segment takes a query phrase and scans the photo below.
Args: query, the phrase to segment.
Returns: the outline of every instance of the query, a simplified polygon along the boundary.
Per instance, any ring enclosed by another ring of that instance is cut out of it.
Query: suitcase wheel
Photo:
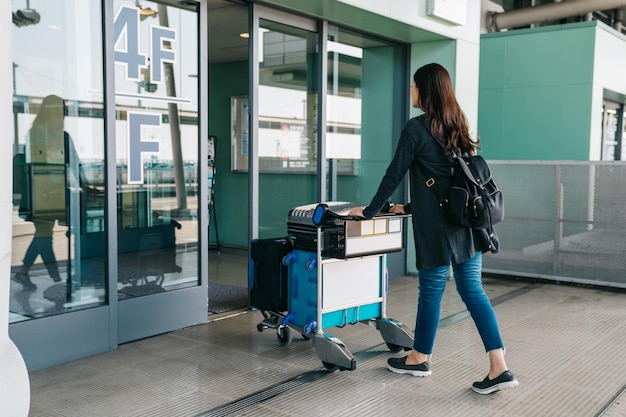
[[[316,261],[317,260],[309,260],[306,264],[306,270],[309,271],[313,271],[315,269]]]
[[[277,328],[277,338],[281,346],[285,346],[291,343],[292,339],[292,336],[290,328],[285,326],[282,326]]]
[[[282,264],[285,265],[289,265],[297,256],[295,252],[290,252],[282,258]]]

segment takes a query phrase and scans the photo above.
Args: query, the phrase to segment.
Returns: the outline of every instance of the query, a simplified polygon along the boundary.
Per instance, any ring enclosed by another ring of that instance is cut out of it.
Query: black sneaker
[[[490,380],[487,375],[483,381],[473,383],[472,390],[478,393],[483,395],[518,386],[519,384],[512,373],[508,369],[494,379]]]
[[[420,377],[424,377],[428,376],[432,373],[430,369],[429,363],[426,361],[420,364],[414,365],[407,365],[406,360],[407,356],[402,358],[391,358],[387,360],[388,366],[387,364],[388,369],[396,373],[405,374],[410,374],[414,376]]]
[[[18,272],[14,274],[13,273],[12,280],[22,285],[24,290],[33,291],[37,290],[37,286],[31,281],[29,276],[26,274],[19,272]]]

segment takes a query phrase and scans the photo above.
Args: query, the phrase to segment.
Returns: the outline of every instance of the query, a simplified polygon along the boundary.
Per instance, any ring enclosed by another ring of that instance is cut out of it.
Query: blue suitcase
[[[322,311],[322,320],[321,329],[346,325],[381,317],[382,311],[383,292],[386,288],[386,255],[378,255],[346,259],[327,259],[322,261],[322,289],[318,288],[318,269],[316,252],[301,250],[294,250],[284,259],[288,265],[288,312],[284,323],[301,328],[304,334],[315,333],[318,328],[318,307]]]

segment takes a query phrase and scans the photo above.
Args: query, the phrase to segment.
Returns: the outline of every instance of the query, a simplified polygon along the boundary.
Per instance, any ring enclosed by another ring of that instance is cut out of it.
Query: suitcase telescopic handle
[[[318,227],[326,223],[327,219],[330,217],[343,220],[348,220],[357,221],[364,220],[364,218],[359,216],[340,215],[335,213],[330,210],[327,204],[321,203],[316,206],[313,214],[312,221],[314,225]]]

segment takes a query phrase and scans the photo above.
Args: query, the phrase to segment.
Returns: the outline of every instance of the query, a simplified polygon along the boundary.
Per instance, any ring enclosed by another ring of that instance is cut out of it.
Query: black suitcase
[[[288,295],[287,291],[288,273],[288,267],[282,263],[283,257],[293,250],[293,246],[290,240],[283,238],[276,238],[274,239],[260,239],[252,240],[251,245],[251,263],[249,284],[250,288],[249,295],[250,306],[261,310],[279,312],[287,311],[288,307]]]

